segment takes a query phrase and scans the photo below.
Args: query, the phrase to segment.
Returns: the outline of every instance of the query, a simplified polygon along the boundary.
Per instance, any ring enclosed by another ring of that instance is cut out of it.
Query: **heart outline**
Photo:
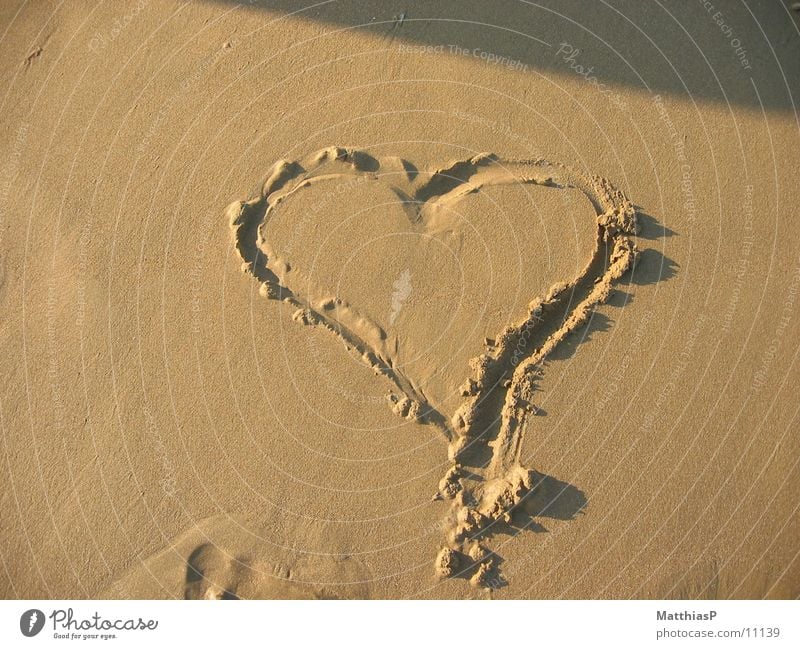
[[[536,486],[536,473],[521,465],[520,454],[526,420],[533,410],[532,397],[542,364],[563,340],[587,321],[593,309],[607,300],[615,283],[633,266],[638,251],[632,238],[637,232],[636,211],[628,198],[603,177],[583,175],[561,164],[541,159],[502,159],[486,152],[423,175],[405,160],[393,157],[376,158],[363,150],[336,146],[323,149],[301,161],[278,160],[271,168],[257,198],[234,202],[225,209],[243,271],[257,280],[262,297],[281,300],[295,307],[294,319],[308,325],[325,327],[362,355],[362,359],[377,374],[386,376],[404,396],[392,398],[397,414],[435,425],[446,436],[450,466],[434,498],[454,501],[445,520],[446,542],[434,561],[439,577],[468,576],[475,585],[485,587],[504,583],[499,572],[499,559],[480,542],[497,521],[506,520]],[[396,175],[400,182],[389,183],[413,222],[486,186],[502,184],[531,184],[580,190],[590,201],[596,214],[595,246],[588,263],[572,281],[555,283],[546,295],[531,300],[526,318],[503,328],[493,349],[470,360],[471,373],[461,390],[464,402],[449,420],[430,404],[412,382],[393,366],[389,355],[374,342],[385,338],[377,324],[367,321],[356,309],[338,298],[316,305],[288,288],[282,278],[289,266],[272,248],[265,233],[273,210],[296,192],[320,182],[348,177],[385,180],[386,175]],[[481,475],[463,470],[477,450],[490,451],[490,459]],[[501,396],[500,417],[486,426],[486,402],[491,400],[495,411]],[[547,336],[543,322],[550,323],[551,333]],[[496,435],[486,434],[499,422]],[[335,306],[337,318],[326,315]],[[582,295],[571,309],[574,295]]]

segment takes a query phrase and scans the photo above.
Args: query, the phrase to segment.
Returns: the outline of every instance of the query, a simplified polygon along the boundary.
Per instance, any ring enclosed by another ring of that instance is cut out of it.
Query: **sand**
[[[587,7],[586,3],[460,2],[227,2],[49,3],[0,6],[3,95],[0,111],[0,301],[2,480],[0,596],[11,598],[788,598],[800,597],[800,530],[794,486],[800,477],[797,415],[800,237],[792,217],[799,203],[800,14],[774,2],[666,7],[630,1]]]

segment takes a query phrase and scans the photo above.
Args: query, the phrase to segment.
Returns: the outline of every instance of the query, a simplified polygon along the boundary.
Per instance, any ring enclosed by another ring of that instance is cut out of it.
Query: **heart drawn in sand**
[[[418,171],[411,163],[396,157],[375,157],[364,151],[331,146],[299,162],[278,161],[271,169],[258,197],[229,205],[227,214],[243,270],[259,283],[259,291],[264,298],[282,300],[295,308],[294,319],[304,325],[324,327],[343,340],[372,370],[393,384],[392,406],[398,414],[438,427],[448,442],[451,466],[441,482],[435,498],[453,500],[445,522],[446,542],[436,558],[436,571],[441,577],[461,576],[480,586],[493,588],[502,583],[498,557],[483,546],[495,523],[508,519],[537,488],[537,474],[521,465],[520,449],[528,415],[533,411],[534,384],[544,361],[563,339],[587,321],[593,308],[608,299],[612,284],[632,266],[637,252],[632,237],[636,231],[636,212],[628,199],[603,178],[580,174],[561,164],[540,159],[512,160],[485,153],[430,172]],[[487,342],[487,350],[471,359],[460,391],[461,405],[448,415],[428,399],[418,377],[409,376],[396,351],[403,341],[387,333],[410,292],[410,272],[395,280],[391,313],[384,323],[325,287],[315,287],[312,275],[294,267],[293,260],[283,257],[274,239],[273,223],[283,208],[310,188],[342,182],[375,184],[390,190],[395,209],[414,232],[431,239],[446,230],[457,206],[467,198],[490,187],[532,185],[581,192],[593,207],[594,247],[585,266],[570,280],[556,283],[542,296],[531,295],[525,313]]]

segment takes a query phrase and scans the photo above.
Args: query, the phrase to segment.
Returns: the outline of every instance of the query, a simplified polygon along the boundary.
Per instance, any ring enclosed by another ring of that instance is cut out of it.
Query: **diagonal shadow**
[[[609,98],[626,89],[753,108],[794,112],[800,96],[800,14],[777,2],[764,0],[745,3],[727,3],[710,11],[701,3],[665,3],[628,0],[588,4],[577,0],[436,0],[223,0],[209,0],[234,6],[240,11],[260,11],[271,15],[274,24],[266,23],[262,37],[272,29],[287,29],[286,18],[324,23],[332,37],[347,45],[347,31],[362,31],[380,39],[387,52],[376,56],[402,56],[401,42],[429,46],[431,55],[467,57],[479,64],[504,66],[524,73],[553,75],[587,81]]]

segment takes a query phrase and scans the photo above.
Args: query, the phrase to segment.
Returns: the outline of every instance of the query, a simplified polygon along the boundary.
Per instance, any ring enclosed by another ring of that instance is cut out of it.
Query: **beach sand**
[[[800,478],[797,391],[800,324],[799,136],[800,14],[777,1],[668,8],[627,0],[596,7],[572,2],[326,2],[214,2],[54,3],[0,6],[3,91],[0,107],[0,426],[4,464],[0,479],[0,595],[6,598],[789,598],[800,597],[800,525],[795,485]]]

